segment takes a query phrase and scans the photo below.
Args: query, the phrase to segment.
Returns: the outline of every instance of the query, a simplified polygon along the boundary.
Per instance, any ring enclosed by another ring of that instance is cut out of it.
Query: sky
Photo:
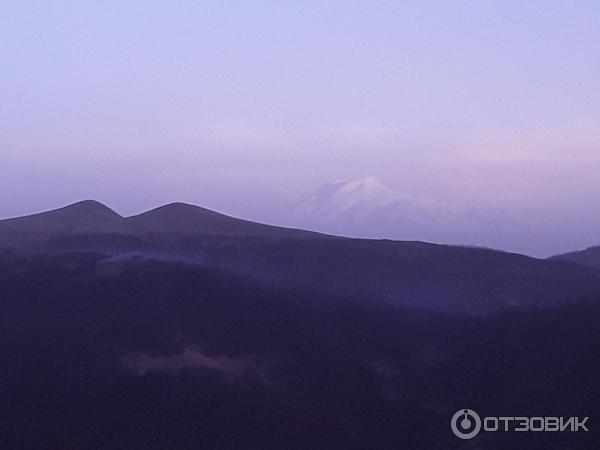
[[[287,206],[330,180],[375,176],[398,191],[435,198],[450,197],[458,203],[493,207],[534,222],[549,243],[539,253],[551,253],[572,246],[600,245],[600,176],[600,4],[596,1],[304,1],[300,2],[262,1],[25,1],[0,2],[0,217],[11,217],[94,197],[129,215],[171,201],[186,201],[245,217],[274,223],[273,210]]]

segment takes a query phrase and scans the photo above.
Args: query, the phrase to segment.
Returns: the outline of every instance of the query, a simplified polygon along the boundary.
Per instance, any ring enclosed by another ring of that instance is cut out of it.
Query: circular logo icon
[[[473,438],[478,435],[481,429],[481,420],[479,415],[475,411],[468,409],[461,409],[454,414],[451,420],[451,428],[454,435],[461,439],[468,440]]]

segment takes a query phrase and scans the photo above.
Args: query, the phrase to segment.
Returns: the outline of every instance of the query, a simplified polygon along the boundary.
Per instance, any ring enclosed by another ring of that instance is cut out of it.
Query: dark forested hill
[[[597,357],[600,347],[600,303],[592,300],[547,308],[516,308],[482,317],[422,311],[370,302],[368,298],[335,296],[310,290],[275,288],[224,268],[142,259],[108,260],[99,254],[45,254],[24,257],[5,254],[0,260],[0,358],[0,447],[10,449],[278,449],[302,450],[433,449],[595,448],[599,432],[592,421],[590,433],[488,433],[466,443],[450,434],[449,419],[456,409],[468,407],[489,415],[572,415],[600,417],[600,392],[596,380],[600,367]]]

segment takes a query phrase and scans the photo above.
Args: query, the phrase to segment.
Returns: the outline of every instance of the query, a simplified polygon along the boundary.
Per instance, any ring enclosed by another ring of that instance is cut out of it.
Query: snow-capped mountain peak
[[[318,213],[326,215],[331,215],[358,208],[362,209],[366,208],[383,207],[401,201],[405,201],[410,198],[386,186],[373,176],[361,179],[348,181],[346,180],[340,180],[325,184],[313,195],[303,203],[302,207],[307,212]]]
[[[353,180],[340,180],[331,182],[324,185],[298,205],[295,212],[296,224],[313,229],[345,235],[369,237],[383,237],[399,239],[424,239],[436,236],[448,226],[457,221],[457,212],[452,204],[399,192],[385,185],[374,176]]]
[[[296,205],[293,215],[288,216],[288,225],[333,234],[356,237],[414,240],[443,243],[480,245],[501,248],[506,247],[505,243],[525,239],[521,234],[514,232],[517,228],[512,218],[495,209],[484,209],[458,204],[450,200],[434,199],[400,192],[384,184],[373,176],[354,180],[339,180],[327,183]],[[489,238],[490,230],[494,230],[493,238]]]

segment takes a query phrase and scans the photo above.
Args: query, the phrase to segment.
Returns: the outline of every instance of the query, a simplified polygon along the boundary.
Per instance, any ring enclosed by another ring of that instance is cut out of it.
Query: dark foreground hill
[[[509,307],[532,305],[545,306],[600,295],[600,272],[568,261],[542,260],[494,250],[413,242],[340,238],[299,230],[265,225],[234,218],[195,206],[178,203],[165,206],[136,216],[125,218],[97,202],[87,201],[46,213],[15,219],[0,221],[0,246],[17,254],[25,252],[95,252],[113,260],[133,258],[153,260],[182,261],[205,267],[218,267],[253,279],[266,286],[350,297],[360,297],[370,302],[440,311],[458,311],[472,313],[485,313]]]
[[[517,308],[483,317],[422,311],[322,293],[275,288],[223,267],[135,259],[109,260],[94,254],[44,254],[0,259],[0,358],[0,449],[123,449],[292,450],[471,449],[494,450],[524,448],[533,450],[597,448],[599,443],[600,389],[596,379],[600,369],[600,304],[595,300],[542,309]],[[483,415],[516,416],[590,416],[590,433],[483,433],[472,441],[461,441],[450,433],[450,416],[460,408],[471,408]]]

